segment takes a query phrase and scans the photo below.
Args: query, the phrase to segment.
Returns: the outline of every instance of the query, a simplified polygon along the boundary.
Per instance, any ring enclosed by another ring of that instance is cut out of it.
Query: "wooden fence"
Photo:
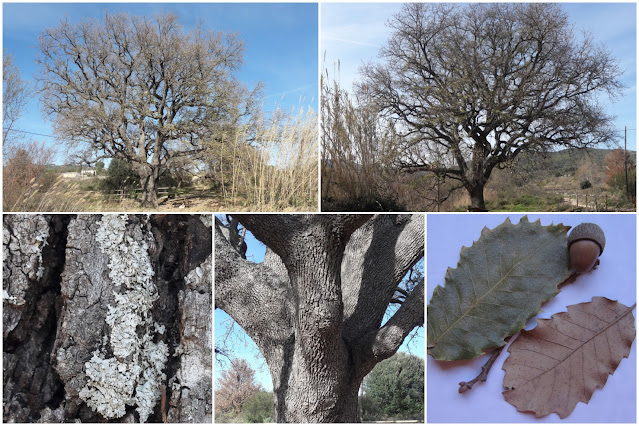
[[[143,192],[142,188],[134,188],[130,189],[121,189],[104,192],[101,194],[110,201],[115,199],[121,201],[124,199],[132,199],[136,200],[141,198]],[[157,190],[157,194],[158,200],[166,202],[170,200],[173,203],[189,205],[189,200],[193,196],[186,194],[179,195],[174,192],[172,192],[170,187],[159,187]],[[161,199],[165,197],[165,201]]]
[[[570,193],[564,193],[564,201],[572,205],[572,206],[584,208],[585,210],[597,212],[608,212],[608,194]]]

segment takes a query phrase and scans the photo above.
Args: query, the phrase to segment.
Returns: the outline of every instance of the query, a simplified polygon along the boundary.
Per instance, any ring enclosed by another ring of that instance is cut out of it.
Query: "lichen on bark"
[[[44,270],[42,262],[42,252],[47,243],[49,235],[49,223],[43,215],[15,215],[8,217],[3,228],[3,336],[5,337],[13,330],[20,320],[25,303],[25,295],[32,283],[42,278]]]
[[[30,215],[31,227],[42,221],[48,229],[49,239],[43,244],[42,257],[43,272],[39,275],[32,265],[28,271],[35,277],[25,294],[25,311],[17,326],[4,338],[4,403],[3,418],[5,422],[102,422],[108,419],[124,422],[144,421],[159,422],[165,419],[169,409],[188,414],[171,421],[208,422],[212,421],[210,393],[210,374],[199,381],[191,380],[180,388],[182,396],[173,403],[167,377],[175,384],[178,368],[210,364],[210,349],[197,348],[212,340],[210,327],[196,327],[195,332],[204,334],[199,339],[182,337],[187,319],[185,313],[193,303],[193,299],[182,300],[180,295],[194,290],[193,296],[209,303],[205,312],[203,302],[198,304],[199,309],[190,311],[188,321],[195,325],[210,322],[211,312],[210,258],[208,270],[204,260],[211,255],[211,231],[197,215]],[[14,224],[22,218],[5,215],[5,243],[11,241]],[[204,409],[194,410],[190,395],[205,395],[195,405]],[[188,350],[178,351],[181,340],[188,340],[192,345]],[[5,274],[4,289],[14,288],[10,275]],[[19,241],[27,245],[32,234],[26,233]],[[208,278],[209,285],[190,286],[190,281],[206,283]],[[164,394],[167,398],[162,405],[159,401]],[[9,251],[20,245],[7,245]],[[208,351],[208,359],[199,359]],[[5,312],[9,300],[4,300]]]
[[[100,222],[96,238],[102,252],[108,256],[109,277],[114,287],[115,303],[107,305],[108,313],[105,320],[111,329],[108,348],[95,351],[92,358],[85,363],[88,382],[78,395],[92,408],[107,418],[120,418],[127,412],[125,406],[135,404],[142,423],[147,420],[160,396],[160,387],[167,377],[163,372],[168,356],[168,346],[164,341],[153,342],[164,332],[164,327],[155,323],[150,313],[154,303],[158,298],[157,289],[153,281],[154,274],[148,248],[154,244],[147,220],[142,219],[139,224],[127,224],[128,215],[106,215]],[[107,357],[111,351],[114,357]]]

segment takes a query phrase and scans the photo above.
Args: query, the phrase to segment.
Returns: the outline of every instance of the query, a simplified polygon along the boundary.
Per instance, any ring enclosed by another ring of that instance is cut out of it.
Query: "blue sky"
[[[318,34],[317,30],[318,8],[316,4],[240,3],[236,4],[212,3],[147,3],[143,4],[129,3],[4,3],[3,8],[3,47],[13,54],[25,80],[29,80],[38,73],[38,66],[34,61],[37,56],[37,38],[45,28],[56,27],[67,14],[71,22],[76,23],[85,18],[102,18],[106,10],[110,13],[127,12],[131,14],[151,17],[156,13],[167,11],[175,12],[180,18],[180,23],[188,30],[201,20],[206,27],[221,31],[237,32],[245,44],[244,64],[237,77],[251,87],[261,80],[265,85],[264,109],[272,111],[277,105],[288,111],[302,107],[317,110],[318,100]],[[40,112],[40,107],[35,96],[22,119],[16,124],[16,128],[43,134],[52,134],[51,123],[46,122]]]
[[[323,60],[322,70],[328,69],[330,77],[335,75],[336,65],[339,60],[339,80],[345,89],[350,90],[354,81],[358,80],[358,69],[363,64],[372,61],[376,61],[379,48],[384,45],[390,33],[385,23],[402,8],[400,3],[376,3],[368,4],[346,3],[322,3],[320,7],[321,34],[320,49]],[[610,114],[617,116],[615,127],[621,132],[619,142],[623,147],[623,129],[626,125],[628,129],[628,148],[636,151],[636,5],[632,3],[562,3],[561,6],[568,15],[577,36],[584,30],[590,32],[596,41],[604,43],[618,60],[624,73],[621,79],[626,87],[623,95],[612,103],[607,99],[601,99],[602,104]]]
[[[245,333],[241,327],[234,323],[233,328],[233,337],[227,341],[235,344],[226,346],[227,349],[232,349],[234,356],[246,359],[247,361],[256,372],[256,380],[265,390],[272,391],[272,380],[265,361],[257,347]],[[399,350],[405,352],[424,358],[425,354],[424,351],[425,345],[423,329],[421,327],[410,342],[404,342]],[[254,238],[248,231],[245,240],[247,244],[247,259],[257,263],[259,263],[263,260],[266,248],[263,244]],[[217,308],[214,313],[215,333],[216,347],[221,343],[221,339],[225,334],[232,320],[226,313]],[[220,364],[216,362],[215,366],[216,370],[220,368]],[[422,273],[423,271],[423,261],[422,263]]]

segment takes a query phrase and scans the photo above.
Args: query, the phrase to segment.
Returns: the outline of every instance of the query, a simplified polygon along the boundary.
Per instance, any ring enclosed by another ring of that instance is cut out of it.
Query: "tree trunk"
[[[470,211],[481,212],[486,211],[485,207],[484,196],[484,184],[476,184],[468,187],[468,191],[471,201]]]
[[[287,391],[275,393],[276,419],[277,423],[355,423],[362,420],[358,417],[357,406],[358,391],[362,379],[357,380],[351,376],[355,371],[354,366],[343,365],[339,370],[340,380],[336,380],[330,389],[317,384],[308,372],[313,371],[314,367],[306,365],[294,358],[284,359],[284,363],[290,364],[292,371],[288,383],[274,383],[274,388],[283,389]],[[335,366],[329,364],[329,370],[335,370]]]
[[[3,344],[4,375],[3,416],[4,422],[103,422],[107,420],[164,422],[211,422],[211,281],[211,217],[167,215],[146,216],[126,215],[4,215]]]
[[[361,420],[358,416],[358,391],[363,379],[376,363],[393,355],[412,328],[423,324],[423,283],[417,285],[394,315],[381,327],[384,314],[399,282],[423,254],[423,215],[382,215],[372,218],[367,215],[233,215],[236,219],[269,247],[261,265],[247,261],[222,230],[224,226],[216,219],[215,235],[216,255],[216,307],[225,310],[251,337],[266,359],[273,383],[277,422],[312,423],[356,422]]]
[[[156,186],[157,182],[157,172],[154,171],[149,174],[145,176],[141,176],[142,194],[142,198],[141,202],[143,207],[148,208],[157,208],[157,190]]]

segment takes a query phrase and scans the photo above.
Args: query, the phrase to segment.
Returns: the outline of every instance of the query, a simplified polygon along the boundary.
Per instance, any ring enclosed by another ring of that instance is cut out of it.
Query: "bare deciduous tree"
[[[15,64],[13,56],[5,49],[3,52],[3,146],[9,140],[9,136],[16,122],[22,115],[27,104],[29,95],[29,88],[27,83],[22,80],[18,66]]]
[[[233,133],[242,116],[248,113],[255,92],[251,93],[233,76],[243,62],[243,42],[234,34],[204,30],[200,25],[186,34],[174,14],[157,15],[154,20],[122,14],[106,15],[103,21],[87,20],[75,25],[65,20],[58,27],[45,30],[39,39],[42,97],[45,112],[54,117],[56,132],[76,146],[83,146],[82,160],[91,163],[103,158],[119,158],[128,161],[140,177],[143,188],[143,206],[156,206],[156,184],[159,178],[172,164],[186,157],[193,158],[202,153],[208,140],[224,138]]]
[[[405,143],[401,166],[408,171],[424,170],[438,173],[461,183],[470,195],[472,208],[484,209],[483,189],[492,172],[522,152],[551,150],[556,147],[585,147],[609,141],[615,136],[611,117],[604,112],[598,101],[602,94],[616,96],[622,88],[618,64],[605,47],[595,42],[591,36],[576,37],[566,15],[559,5],[546,3],[516,4],[479,4],[463,5],[414,3],[406,5],[389,23],[394,32],[381,52],[384,63],[366,65],[363,69],[364,80],[361,85],[383,109],[385,116],[395,120],[397,131]],[[432,153],[444,154],[446,161],[433,162]]]
[[[55,153],[53,149],[42,142],[25,142],[8,145],[4,151],[3,162],[3,185],[2,198],[4,211],[24,211],[31,207],[32,211],[37,209],[32,206],[31,202],[37,205],[37,201],[33,195],[35,191],[53,185],[54,176],[46,172],[47,164],[51,163]]]
[[[393,355],[412,330],[424,323],[424,283],[406,287],[397,294],[398,283],[424,254],[424,223],[422,215],[237,215],[232,217],[267,246],[264,262],[257,264],[245,259],[243,245],[238,238],[237,224],[225,225],[216,218],[215,231],[215,267],[216,285],[215,306],[225,311],[245,330],[265,357],[273,382],[277,422],[358,422],[357,397],[361,382],[377,363]],[[387,322],[382,324],[390,303],[400,303],[399,307]]]
[[[234,359],[231,363],[230,368],[221,372],[218,382],[219,387],[215,390],[215,410],[222,412],[232,412],[235,414],[239,414],[245,401],[259,390],[260,387],[255,383],[255,372],[244,359]]]

